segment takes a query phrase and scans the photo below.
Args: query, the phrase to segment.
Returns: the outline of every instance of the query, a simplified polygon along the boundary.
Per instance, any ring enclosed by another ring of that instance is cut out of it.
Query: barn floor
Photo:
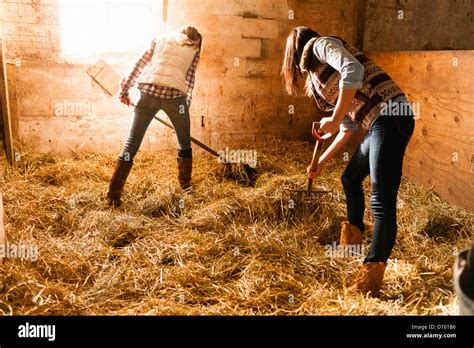
[[[77,315],[83,314],[126,315],[144,314],[159,315],[326,315],[409,314],[456,314],[455,297],[452,288],[452,268],[455,250],[470,245],[474,214],[453,207],[428,190],[403,180],[400,194],[398,242],[388,266],[380,299],[369,299],[362,296],[345,296],[343,286],[352,279],[361,261],[354,258],[325,258],[325,246],[338,240],[340,222],[344,219],[345,206],[339,178],[343,167],[342,160],[330,162],[319,182],[333,191],[318,204],[295,210],[289,209],[282,187],[297,182],[303,187],[305,182],[304,171],[311,155],[308,143],[275,142],[258,145],[261,175],[253,189],[223,177],[222,165],[206,155],[196,156],[193,195],[183,195],[177,188],[175,157],[161,153],[140,152],[126,188],[123,207],[113,210],[105,206],[104,194],[115,157],[104,155],[78,155],[72,159],[41,155],[23,148],[22,164],[16,169],[6,168],[0,182],[3,188],[6,222],[10,243],[39,246],[38,261],[10,259],[4,265],[0,288],[0,314]],[[365,238],[365,247],[370,242],[371,220],[367,214],[368,232]]]

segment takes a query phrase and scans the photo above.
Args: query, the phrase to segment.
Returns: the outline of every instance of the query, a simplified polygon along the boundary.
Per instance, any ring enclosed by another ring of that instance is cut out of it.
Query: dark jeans
[[[146,131],[154,116],[162,109],[167,114],[173,126],[177,136],[179,152],[177,156],[184,157],[191,157],[190,122],[189,110],[185,97],[170,99],[163,99],[152,96],[142,92],[139,100],[135,107],[135,114],[129,136],[126,142],[120,158],[125,161],[132,161],[138,151],[144,137]]]
[[[397,196],[401,180],[404,154],[406,148],[414,130],[414,124],[413,113],[408,115],[392,116],[379,116],[361,142],[342,176],[342,181],[346,197],[348,219],[350,223],[356,225],[364,232],[364,226],[363,220],[365,207],[364,194],[362,184],[363,180],[370,174],[371,180],[371,208],[374,221],[374,227],[372,243],[368,254],[364,262],[387,262],[395,242],[397,229],[396,216]]]

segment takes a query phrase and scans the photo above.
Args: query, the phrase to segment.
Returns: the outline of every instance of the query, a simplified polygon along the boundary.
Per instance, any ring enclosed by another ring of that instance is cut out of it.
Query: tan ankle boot
[[[119,158],[116,163],[114,173],[111,179],[107,193],[107,197],[108,205],[112,206],[117,207],[121,205],[121,193],[122,195],[124,185],[133,165],[133,161],[125,161]]]
[[[191,188],[192,166],[192,158],[182,158],[178,157],[177,159],[178,165],[178,178],[180,186],[183,190],[190,190]]]
[[[368,262],[362,266],[352,285],[348,288],[348,292],[354,293],[355,292],[369,293],[370,297],[378,297],[380,292],[386,265],[384,262]]]
[[[347,221],[345,221],[341,223],[341,228],[340,245],[361,245],[362,243],[362,233],[358,227],[354,225]]]

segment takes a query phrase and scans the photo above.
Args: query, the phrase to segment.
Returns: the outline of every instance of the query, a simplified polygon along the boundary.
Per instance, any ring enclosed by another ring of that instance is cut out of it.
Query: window
[[[156,34],[158,17],[154,13],[154,6],[160,1],[154,0],[60,0],[60,18],[62,49],[64,56],[84,57],[106,53],[122,53],[140,50],[146,48]]]

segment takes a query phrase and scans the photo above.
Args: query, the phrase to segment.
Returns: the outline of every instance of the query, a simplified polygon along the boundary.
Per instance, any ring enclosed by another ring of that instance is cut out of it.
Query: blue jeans
[[[413,113],[409,111],[409,115],[389,116],[379,116],[361,142],[341,178],[346,197],[347,212],[349,222],[359,227],[362,232],[365,227],[363,221],[365,206],[364,194],[362,184],[363,180],[370,174],[371,182],[371,207],[374,224],[373,238],[369,252],[364,262],[386,262],[389,257],[395,243],[397,228],[396,218],[397,196],[401,180],[404,154],[406,148],[414,130],[414,124]]]
[[[189,110],[185,97],[170,99],[163,99],[152,96],[145,93],[141,92],[141,97],[135,107],[135,114],[129,136],[126,142],[120,158],[125,161],[132,161],[138,151],[144,137],[146,131],[154,116],[162,109],[169,117],[176,133],[178,142],[178,156],[185,158],[191,157],[190,121]]]

